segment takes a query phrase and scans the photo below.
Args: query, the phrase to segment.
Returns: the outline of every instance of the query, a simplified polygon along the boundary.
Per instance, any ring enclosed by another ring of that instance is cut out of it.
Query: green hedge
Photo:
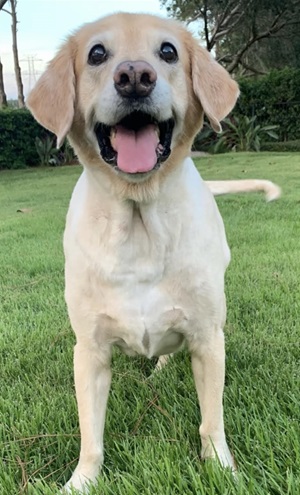
[[[270,72],[268,75],[254,79],[247,78],[238,80],[240,87],[241,93],[236,105],[231,115],[233,118],[238,117],[246,116],[250,118],[256,116],[256,124],[262,127],[273,125],[277,125],[276,132],[278,136],[278,141],[263,144],[261,149],[267,151],[299,151],[300,129],[300,69],[294,69],[288,68],[283,70]],[[213,132],[209,132],[206,126],[195,139],[194,145],[194,149],[206,151],[211,151],[218,140],[218,135]]]
[[[277,125],[276,133],[278,134],[280,142],[286,142],[285,146],[287,151],[299,150],[298,144],[294,141],[300,140],[300,70],[288,68],[280,71],[273,71],[267,75],[254,80],[250,78],[239,80],[241,94],[232,115],[239,117],[243,115],[250,117],[255,115],[257,124],[261,126],[272,125]],[[27,109],[9,109],[0,111],[0,169],[15,168],[20,168],[28,166],[38,166],[40,161],[35,144],[36,136],[45,141],[48,135],[56,145],[54,136],[39,125]],[[206,127],[204,133],[200,133],[195,140],[195,149],[209,150],[218,137],[215,133],[210,133]],[[266,145],[268,150],[283,150],[283,144],[274,142]],[[60,163],[64,163],[64,158],[60,158]],[[60,153],[64,154],[64,147]],[[291,145],[286,143],[292,141]]]
[[[265,151],[284,152],[300,152],[300,139],[297,139],[299,140],[280,142],[265,142],[261,144],[261,151]]]
[[[258,124],[263,126],[268,125],[277,125],[278,129],[276,131],[279,136],[279,141],[290,141],[300,139],[300,70],[288,68],[280,71],[273,71],[266,75],[255,80],[251,79],[245,79],[239,80],[241,94],[232,115],[246,115],[250,117],[256,115]]]
[[[35,145],[35,138],[38,137],[44,139],[51,134],[39,125],[34,119],[28,110],[24,109],[6,109],[0,111],[0,169],[6,169],[23,168],[27,166],[38,166],[40,162]]]

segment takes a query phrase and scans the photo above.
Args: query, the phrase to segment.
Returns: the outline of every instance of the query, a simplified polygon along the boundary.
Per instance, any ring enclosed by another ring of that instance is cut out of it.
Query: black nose
[[[121,96],[129,98],[140,97],[146,97],[150,95],[155,86],[157,78],[157,73],[151,65],[143,61],[126,61],[119,64],[116,69],[114,75],[114,84],[117,91]]]

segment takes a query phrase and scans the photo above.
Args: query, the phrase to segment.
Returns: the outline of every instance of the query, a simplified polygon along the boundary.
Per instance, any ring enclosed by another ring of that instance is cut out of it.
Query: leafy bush
[[[232,113],[232,118],[242,119],[246,117],[250,119],[255,118],[255,124],[265,129],[270,126],[276,126],[276,133],[280,142],[300,140],[300,69],[294,69],[288,68],[280,71],[272,71],[267,75],[254,80],[249,78],[239,80],[241,94]],[[196,150],[211,151],[217,150],[219,152],[228,150],[223,138],[218,138],[218,135],[204,127],[204,130],[199,133],[195,140],[194,146]],[[295,145],[286,145],[291,152]],[[272,150],[275,149],[275,144],[270,143]],[[281,146],[278,142],[278,150]]]
[[[299,117],[300,111],[300,70],[288,68],[280,71],[273,71],[266,75],[255,80],[249,79],[243,79],[239,81],[241,94],[233,113],[234,115],[239,117],[246,114],[249,117],[256,116],[258,124],[262,126],[271,125],[278,125],[279,141],[288,141],[300,139],[300,121]]]
[[[256,123],[256,116],[250,118],[246,116],[239,117],[235,116],[230,118],[224,119],[224,129],[213,149],[214,153],[228,151],[260,151],[261,139],[266,135],[271,138],[278,139],[278,135],[274,132],[277,127],[273,125],[263,126]]]
[[[0,169],[9,168],[23,168],[27,166],[35,166],[39,164],[39,157],[36,151],[35,142],[35,137],[45,137],[47,133],[33,118],[27,109],[7,109],[0,111]]]
[[[35,138],[35,146],[40,160],[40,164],[43,165],[56,164],[57,162],[57,158],[58,150],[55,148],[53,140],[50,136],[46,136],[46,138],[42,139],[38,137]]]
[[[265,151],[284,152],[300,152],[300,139],[297,139],[299,140],[280,142],[263,142],[261,145],[261,151]]]
[[[60,150],[55,150],[55,136],[37,123],[31,114],[27,109],[6,109],[0,111],[0,169],[9,169],[24,168],[28,166],[49,165],[55,165],[74,163],[76,160],[72,149],[66,141]]]
[[[251,118],[244,116],[240,117],[232,116],[229,118],[225,119],[222,123],[223,130],[221,134],[216,134],[205,122],[203,130],[196,137],[194,144],[194,149],[203,151],[207,151],[211,153],[222,153],[232,151],[260,151],[262,139],[268,136],[274,139],[278,139],[278,136],[275,130],[279,126],[270,125],[262,126],[258,124],[255,116]]]
[[[267,129],[272,132],[275,125],[279,141],[289,143],[284,145],[287,151],[299,151],[297,142],[300,138],[300,69],[289,68],[279,71],[272,71],[267,75],[254,80],[249,78],[239,80],[241,95],[233,112],[230,121],[235,128],[229,131],[230,124],[224,125],[224,132],[220,137],[205,124],[202,132],[197,135],[194,144],[194,149],[199,150],[217,152],[227,151],[233,149],[259,149],[261,140],[266,138]],[[50,151],[50,157],[45,157],[45,148],[42,152],[42,147],[46,148],[54,138],[52,134],[41,127],[34,119],[27,109],[7,109],[0,111],[0,169],[7,168],[23,168],[27,166],[36,166],[41,163],[40,152],[44,154],[43,163],[55,165],[72,163],[76,160],[70,146],[66,143],[58,152]],[[283,147],[282,143],[270,144],[271,149],[281,151]],[[251,128],[245,132],[244,126]],[[264,144],[264,149],[269,144]]]

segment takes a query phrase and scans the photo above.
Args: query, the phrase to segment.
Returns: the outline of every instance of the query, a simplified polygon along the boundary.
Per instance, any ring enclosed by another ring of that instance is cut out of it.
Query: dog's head
[[[176,157],[188,153],[194,137],[201,127],[205,112],[214,130],[220,131],[220,121],[230,112],[238,96],[238,87],[225,70],[211,58],[207,51],[200,47],[192,35],[177,22],[149,15],[129,14],[116,14],[84,26],[69,37],[29,95],[27,104],[35,117],[42,125],[56,134],[59,146],[67,134],[83,164],[101,166],[130,182],[147,178],[160,168],[161,164],[176,161]]]

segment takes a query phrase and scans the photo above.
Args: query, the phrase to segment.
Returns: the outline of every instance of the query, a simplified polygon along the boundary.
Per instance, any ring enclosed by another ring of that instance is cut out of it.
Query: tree
[[[12,27],[12,38],[13,42],[12,46],[13,50],[14,64],[15,74],[17,86],[18,94],[18,104],[19,108],[23,108],[25,105],[23,86],[21,74],[21,69],[19,63],[18,51],[17,40],[17,16],[16,12],[17,0],[10,0],[11,8],[12,24],[11,29]]]
[[[6,107],[7,105],[7,99],[4,86],[3,71],[3,66],[0,58],[0,108]]]
[[[277,52],[281,50],[279,44],[274,42],[280,35],[284,40],[291,31],[299,32],[300,16],[300,0],[186,0],[161,0],[161,4],[165,6],[171,15],[188,23],[200,21],[206,46],[209,51],[214,51],[219,62],[223,63],[229,72],[259,73],[267,71],[269,62],[268,55],[271,51],[265,48],[269,46],[277,46]]]
[[[3,66],[0,57],[0,108],[6,107],[7,105],[7,101],[4,84],[3,71]],[[7,1],[8,0],[0,0],[0,10],[2,10],[2,9]]]
[[[14,62],[14,68],[17,87],[18,95],[18,104],[19,108],[25,107],[25,103],[23,87],[20,64],[19,63],[18,49],[17,40],[17,14],[16,10],[17,4],[17,0],[9,0],[11,8],[11,12],[5,9],[4,10],[3,5],[7,2],[3,0],[0,0],[0,8],[2,4],[2,10],[10,15],[12,20],[11,31],[12,29],[12,46]]]

